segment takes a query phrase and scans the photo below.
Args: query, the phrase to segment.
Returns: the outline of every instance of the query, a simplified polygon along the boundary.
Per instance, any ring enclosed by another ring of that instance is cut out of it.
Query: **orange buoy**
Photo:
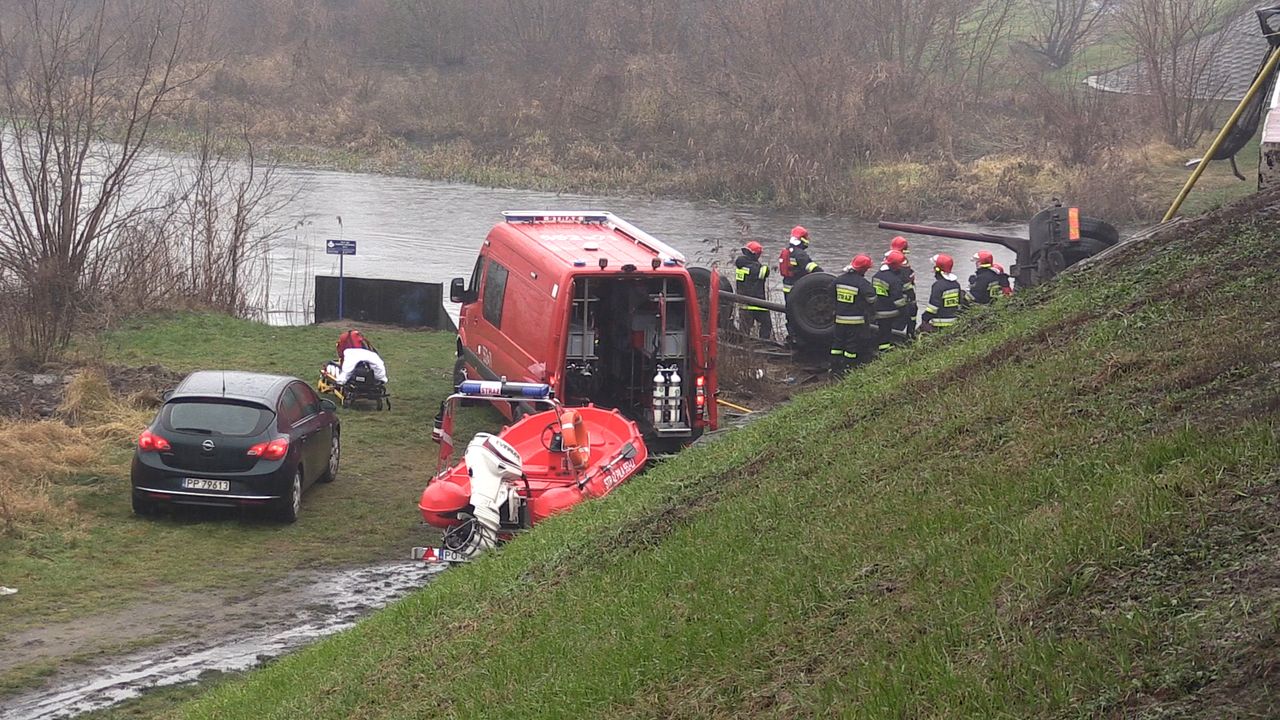
[[[562,445],[569,458],[570,462],[575,470],[582,471],[587,467],[590,455],[590,439],[582,415],[574,409],[570,409],[563,412],[560,417],[561,425]]]

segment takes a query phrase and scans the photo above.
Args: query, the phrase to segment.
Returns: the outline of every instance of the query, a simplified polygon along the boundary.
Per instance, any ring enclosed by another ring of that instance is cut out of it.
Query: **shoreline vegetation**
[[[611,196],[656,197],[848,216],[863,220],[938,220],[962,222],[1024,222],[1056,198],[1099,215],[1087,201],[1107,195],[1091,184],[1095,179],[1109,186],[1124,185],[1127,189],[1102,203],[1104,220],[1129,226],[1155,223],[1190,174],[1183,165],[1192,152],[1157,143],[1133,151],[1115,162],[1123,171],[1109,166],[1101,178],[1096,170],[1065,167],[1057,163],[1015,154],[987,156],[965,163],[952,160],[932,163],[914,160],[866,165],[850,177],[847,183],[817,188],[810,194],[780,196],[765,188],[731,186],[714,166],[671,168],[662,162],[637,159],[622,165],[587,165],[543,147],[483,151],[464,138],[425,145],[387,136],[353,149],[343,144],[304,144],[262,136],[250,138],[266,160],[285,166],[319,170],[364,173],[531,191]],[[1253,182],[1235,179],[1226,163],[1214,163],[1201,179],[1181,211],[1186,217],[1203,213],[1257,191]],[[171,125],[159,136],[158,145],[172,151],[189,152],[196,142],[195,130]],[[1248,158],[1258,156],[1257,139],[1241,151],[1243,170],[1249,170]]]

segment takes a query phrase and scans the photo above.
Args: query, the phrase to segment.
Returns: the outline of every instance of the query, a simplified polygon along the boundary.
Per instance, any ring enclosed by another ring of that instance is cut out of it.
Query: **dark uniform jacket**
[[[975,303],[982,304],[989,304],[1002,297],[1010,286],[1008,276],[1000,273],[989,267],[981,267],[970,279],[970,296]]]
[[[875,323],[875,314],[876,292],[871,282],[867,280],[864,274],[848,269],[836,278],[836,300],[835,321],[836,325],[869,325]]]
[[[963,305],[968,302],[958,281],[953,274],[949,277],[936,273],[931,292],[930,300],[922,316],[922,323],[930,323],[935,327],[941,328],[954,324]]]
[[[766,279],[769,273],[769,267],[761,263],[758,256],[744,250],[735,260],[735,268],[736,292],[741,295],[762,299],[766,298]],[[760,307],[749,305],[744,309],[753,310],[764,310]]]
[[[789,263],[791,270],[790,276],[784,278],[784,285],[791,286],[808,274],[822,271],[822,269],[810,256],[807,248],[802,245],[790,248]]]
[[[882,269],[875,274],[872,281],[876,296],[875,315],[877,324],[893,327],[904,324],[906,319],[904,310],[908,303],[904,290],[903,276],[900,272],[889,269]]]

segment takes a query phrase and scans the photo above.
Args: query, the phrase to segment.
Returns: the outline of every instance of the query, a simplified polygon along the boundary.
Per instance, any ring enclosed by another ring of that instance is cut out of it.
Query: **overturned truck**
[[[1049,280],[1067,268],[1116,244],[1120,235],[1115,227],[1101,220],[1083,215],[1078,208],[1056,204],[1034,215],[1029,224],[1029,238],[916,224],[881,221],[878,227],[896,232],[949,238],[1000,245],[1015,252],[1016,262],[1009,272],[1020,288],[1028,288]],[[825,346],[834,332],[834,274],[821,272],[802,277],[791,289],[789,306],[742,296],[723,290],[719,293],[722,303],[747,303],[787,314],[795,331],[805,343],[811,346]],[[704,297],[710,285],[709,273],[703,270],[696,278]],[[722,320],[732,315],[722,309],[720,315]],[[729,283],[722,279],[719,286],[724,287]]]

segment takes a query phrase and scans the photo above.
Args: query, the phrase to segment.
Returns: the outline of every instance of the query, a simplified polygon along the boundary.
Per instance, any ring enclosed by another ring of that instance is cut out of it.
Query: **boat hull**
[[[527,504],[530,525],[571,508],[586,499],[602,497],[640,472],[648,460],[648,453],[639,430],[635,423],[614,410],[586,406],[573,409],[581,415],[589,438],[589,453],[584,467],[580,471],[574,468],[567,453],[550,450],[551,434],[561,426],[558,411],[548,411],[529,415],[502,430],[497,436],[517,449],[522,461],[523,479],[511,483]],[[430,480],[417,503],[425,523],[444,529],[461,524],[470,510],[471,484],[469,472],[464,459]]]

